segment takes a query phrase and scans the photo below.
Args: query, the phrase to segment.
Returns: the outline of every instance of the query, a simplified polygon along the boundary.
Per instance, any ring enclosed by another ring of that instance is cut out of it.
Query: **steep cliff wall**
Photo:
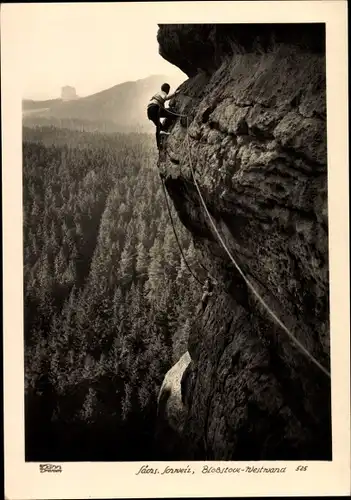
[[[219,243],[203,210],[191,174],[191,161],[202,194],[220,232],[244,273],[273,311],[322,366],[329,370],[328,237],[324,27],[320,25],[240,25],[168,25],[159,27],[158,39],[161,55],[190,75],[171,104],[174,110],[189,117],[177,119],[160,155],[160,167],[165,177],[166,186],[183,223],[192,233],[199,258],[219,283],[205,311],[195,318],[188,345],[191,360],[183,377],[183,399],[186,405],[186,421],[179,432],[187,447],[185,454],[189,459],[331,459],[330,379],[297,348],[282,328],[273,320],[251,292]]]

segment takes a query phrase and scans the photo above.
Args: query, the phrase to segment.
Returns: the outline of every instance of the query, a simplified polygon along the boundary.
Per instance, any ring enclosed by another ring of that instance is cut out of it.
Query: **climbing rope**
[[[285,332],[292,341],[308,359],[314,363],[328,378],[331,378],[330,372],[306,349],[303,345],[290,331],[272,310],[252,284],[247,278],[236,261],[220,234],[207,207],[207,206],[195,177],[195,173],[192,164],[189,136],[189,116],[169,111],[174,115],[187,118],[186,133],[186,138],[188,150],[189,163],[191,174],[205,212],[220,243],[237,270],[244,280],[250,290],[272,318]]]
[[[188,119],[188,115],[182,114],[177,113],[172,111],[168,108],[167,109],[163,106],[161,106],[164,110],[178,117],[183,117]],[[200,266],[209,274],[209,270],[203,265],[201,261],[199,261]],[[165,151],[167,155],[170,159],[172,162],[172,159],[166,148],[166,151]],[[166,200],[168,204],[167,196],[166,199]],[[183,93],[179,92],[179,94],[181,94]],[[163,180],[161,176],[162,181],[163,183]],[[185,94],[183,94],[183,95],[187,95]]]
[[[159,106],[161,107],[167,112],[178,117],[181,117],[188,118],[188,115],[182,114],[177,113],[170,110],[170,108],[166,108],[162,105]]]
[[[163,178],[160,173],[161,182],[164,194],[166,201],[167,208],[175,238],[177,242],[179,249],[185,264],[191,274],[198,283],[202,286],[205,284],[194,274],[194,273],[188,263],[183,252],[177,233],[175,227],[168,199],[164,182]]]
[[[163,179],[161,175],[160,173],[160,176],[162,184],[162,185],[166,200],[168,210],[174,234],[179,247],[181,253],[185,263],[191,273],[198,282],[203,285],[203,283],[195,276],[191,270],[189,265],[188,265],[181,248],[177,234],[175,228],[168,201],[168,198],[166,193]],[[167,110],[164,106],[160,105],[164,110],[178,117],[184,117],[188,118],[188,115],[178,114],[180,113],[172,112],[168,107]],[[208,269],[199,261],[200,266],[208,273],[209,273]],[[172,160],[169,154],[166,149],[166,153],[170,158]]]
[[[232,255],[220,234],[207,207],[197,182],[192,164],[188,131],[189,125],[188,118],[187,121],[187,132],[186,137],[188,148],[189,164],[192,176],[202,204],[216,235],[230,259],[244,280],[251,291],[279,326],[286,332],[289,337],[302,352],[326,375],[331,378],[330,372],[322,365],[318,361],[289,330],[273,311],[256,290],[255,288],[247,278]]]

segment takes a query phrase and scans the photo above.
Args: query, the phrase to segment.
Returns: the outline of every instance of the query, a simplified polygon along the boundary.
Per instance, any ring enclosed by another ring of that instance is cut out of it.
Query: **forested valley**
[[[157,152],[152,134],[106,134],[75,131],[51,127],[23,128],[23,133],[24,332],[25,364],[26,460],[33,461],[151,460],[162,459],[156,439],[157,397],[164,375],[187,349],[186,343],[192,319],[200,298],[200,291],[182,259],[173,234],[157,169]],[[177,232],[188,263],[196,272],[201,273],[190,236],[173,211]]]

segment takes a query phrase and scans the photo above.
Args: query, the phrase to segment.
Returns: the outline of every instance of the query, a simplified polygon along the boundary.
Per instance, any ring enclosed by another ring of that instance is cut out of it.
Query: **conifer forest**
[[[159,453],[156,428],[158,393],[165,374],[187,349],[187,338],[201,293],[182,258],[173,233],[157,168],[157,151],[152,134],[106,134],[51,127],[23,128],[24,333],[25,367],[26,461],[90,461],[163,459]],[[188,263],[194,270],[201,273],[189,233],[180,222],[171,204],[178,236]]]

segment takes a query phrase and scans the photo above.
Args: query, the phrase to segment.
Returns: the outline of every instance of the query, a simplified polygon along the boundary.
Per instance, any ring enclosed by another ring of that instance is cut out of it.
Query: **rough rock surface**
[[[244,460],[275,459],[331,459],[330,379],[302,353],[256,299],[221,247],[204,213],[191,174],[190,161],[205,201],[223,238],[244,273],[273,311],[293,334],[325,368],[329,371],[329,307],[326,118],[324,32],[320,25],[299,25],[297,29],[265,31],[261,25],[251,25],[246,32],[236,25],[224,25],[223,32],[210,25],[160,26],[158,37],[161,55],[184,70],[190,77],[180,88],[180,94],[170,102],[176,111],[189,117],[178,118],[160,154],[160,167],[168,190],[182,222],[192,233],[199,259],[217,280],[218,285],[204,313],[196,318],[190,335],[188,348],[191,359],[183,380],[183,397],[187,404],[186,422],[177,428],[187,459]],[[202,40],[205,57],[199,55]]]

